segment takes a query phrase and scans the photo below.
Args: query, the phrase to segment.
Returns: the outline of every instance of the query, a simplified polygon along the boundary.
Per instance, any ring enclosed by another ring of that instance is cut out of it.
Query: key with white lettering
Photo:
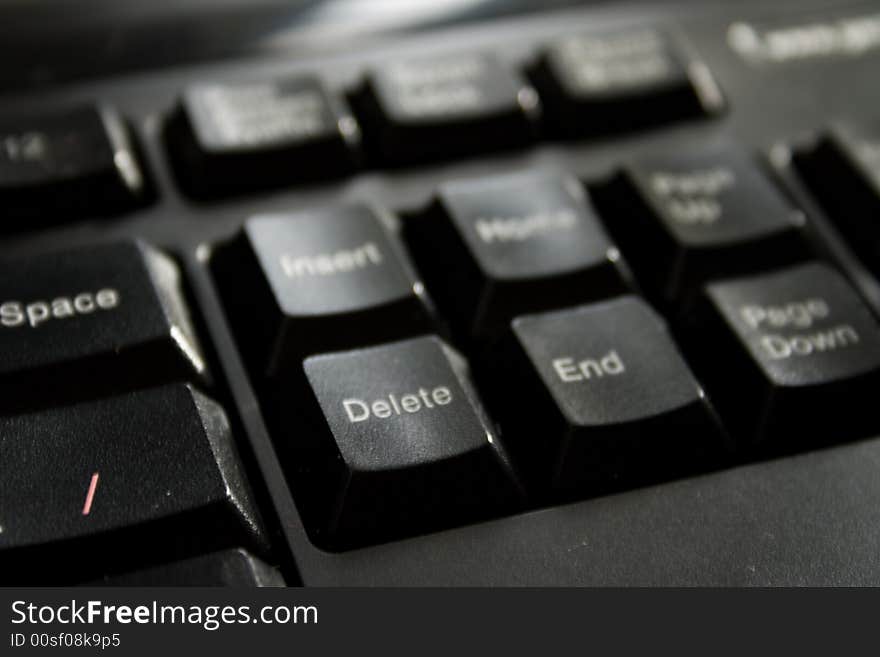
[[[661,303],[676,303],[685,307],[706,280],[755,272],[808,259],[810,252],[803,234],[804,215],[793,207],[748,153],[730,143],[691,151],[683,150],[646,158],[628,165],[610,182],[594,190],[599,207],[645,289]]]
[[[240,545],[266,550],[265,535],[232,440],[227,416],[217,404],[183,384],[172,384],[100,400],[0,419],[0,581],[4,584],[69,584]]]
[[[686,54],[663,33],[652,28],[606,34],[586,34],[566,37],[549,45],[531,71],[531,77],[544,103],[547,129],[563,136],[573,137],[639,128],[687,118],[716,114],[723,110],[725,103],[722,94],[707,67],[700,61]]]
[[[199,197],[215,197],[347,174],[355,168],[360,140],[359,127],[343,99],[333,94],[315,77],[305,76],[285,79],[233,84],[206,84],[194,86],[186,91],[167,129],[168,145],[181,183],[189,193]]]
[[[506,443],[536,487],[591,494],[668,478],[713,465],[723,453],[724,441],[713,410],[658,314],[636,296],[623,296],[608,301],[564,310],[515,318],[508,334],[486,369],[494,385],[487,385],[493,410],[500,419]]]
[[[240,233],[215,253],[214,268],[230,319],[237,332],[242,350],[260,375],[272,376],[299,371],[302,357],[317,352],[347,349],[432,331],[421,283],[417,280],[393,231],[392,217],[381,217],[365,206],[348,206],[289,214],[267,215],[250,218]]]
[[[35,224],[82,215],[96,216],[128,210],[144,202],[147,192],[144,174],[138,162],[129,133],[122,118],[112,108],[84,105],[33,114],[11,115],[0,118],[0,205],[5,229],[14,220],[21,219],[24,228],[34,228]]]
[[[495,430],[485,416],[462,357],[436,337],[427,336],[360,350],[313,356],[304,362],[309,392],[316,402],[300,418],[312,417],[311,432],[303,426],[283,434],[280,450],[287,454],[298,499],[307,508],[308,520],[325,541],[343,543],[361,543],[438,528],[509,510],[518,500],[518,489]]]
[[[868,123],[840,123],[831,127],[811,150],[796,154],[795,163],[811,188],[855,251],[875,273],[880,272],[880,231],[876,220],[880,213],[880,122]]]
[[[440,189],[432,205],[422,214],[405,223],[406,234],[433,297],[460,336],[479,340],[503,331],[510,319],[519,314],[566,306],[619,294],[629,289],[629,278],[617,250],[602,227],[579,181],[546,173],[519,173],[510,175],[448,183]]]
[[[689,346],[694,349],[696,363],[725,419],[746,442],[756,441],[786,449],[802,449],[823,436],[858,436],[877,429],[876,394],[880,380],[880,328],[877,321],[843,277],[827,265],[812,263],[753,277],[717,282],[706,287],[706,301],[691,329]]]
[[[390,165],[416,164],[437,159],[466,156],[500,149],[524,146],[534,139],[534,121],[541,111],[535,90],[512,69],[491,55],[475,53],[416,59],[393,63],[372,71],[352,100],[363,125],[368,145],[381,164]]]
[[[53,405],[173,380],[204,381],[207,369],[183,298],[180,269],[168,256],[141,242],[120,242],[78,248],[29,257],[0,261],[0,409],[5,410]]]

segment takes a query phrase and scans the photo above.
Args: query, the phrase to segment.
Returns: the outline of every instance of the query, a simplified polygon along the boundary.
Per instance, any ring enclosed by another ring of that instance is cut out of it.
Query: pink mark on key
[[[90,482],[86,497],[82,511],[82,515],[88,515],[91,509],[95,493],[99,478],[99,473],[95,472],[92,476]]]

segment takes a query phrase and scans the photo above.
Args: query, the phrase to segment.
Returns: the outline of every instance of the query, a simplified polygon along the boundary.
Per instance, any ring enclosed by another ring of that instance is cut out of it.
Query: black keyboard
[[[296,52],[239,50],[231,60],[179,61],[138,69],[121,57],[115,77],[80,78],[71,67],[53,84],[4,63],[0,145],[0,584],[215,585],[731,585],[880,584],[880,419],[875,396],[880,387],[880,90],[880,7],[874,2],[625,3],[563,7],[361,38],[306,38]]]

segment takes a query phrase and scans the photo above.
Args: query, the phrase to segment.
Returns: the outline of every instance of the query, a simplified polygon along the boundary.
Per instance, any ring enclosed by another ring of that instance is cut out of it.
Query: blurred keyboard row
[[[316,75],[200,84],[187,89],[164,123],[168,154],[182,189],[192,197],[211,198],[347,175],[362,167],[396,167],[524,147],[543,137],[564,138],[594,135],[719,113],[725,105],[722,96],[705,66],[667,35],[653,29],[604,35],[571,36],[548,45],[535,60],[521,69],[488,53],[464,53],[394,62],[367,72],[357,89],[331,89]],[[21,116],[11,115],[0,119],[0,199],[8,216],[27,227],[53,216],[116,214],[149,202],[154,191],[124,120],[110,107],[80,106]]]

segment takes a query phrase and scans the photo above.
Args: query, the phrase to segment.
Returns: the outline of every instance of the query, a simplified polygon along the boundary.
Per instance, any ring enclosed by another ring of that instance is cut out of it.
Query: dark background
[[[424,29],[455,23],[580,5],[636,13],[661,5],[699,4],[702,9],[713,4],[733,4],[732,0],[697,0],[660,3],[621,0],[145,0],[0,0],[0,92],[54,83],[58,81],[256,53],[289,52],[315,52],[332,45],[338,47],[338,38],[345,37],[347,44],[381,34]],[[761,5],[750,0],[740,0],[739,5]]]

